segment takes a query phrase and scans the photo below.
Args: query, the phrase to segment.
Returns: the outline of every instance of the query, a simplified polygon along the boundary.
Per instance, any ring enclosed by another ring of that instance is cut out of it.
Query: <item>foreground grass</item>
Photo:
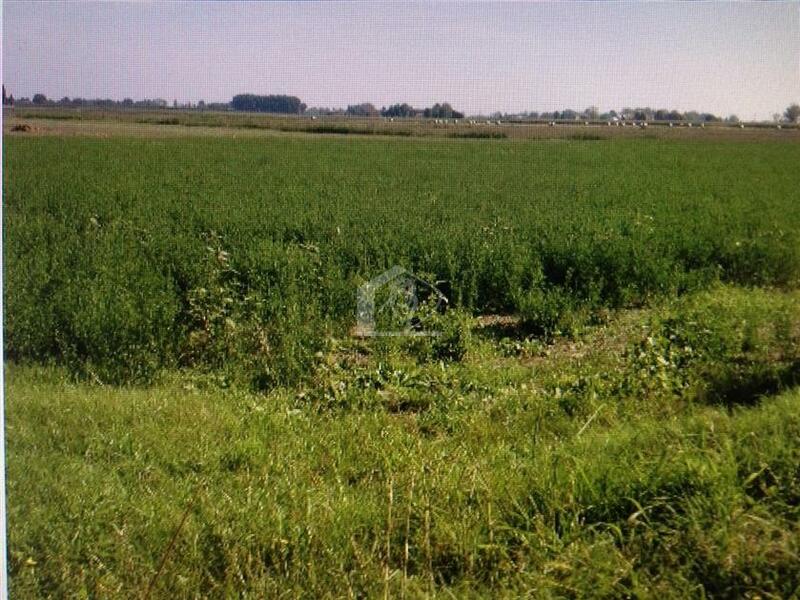
[[[11,588],[17,597],[139,597],[151,586],[154,597],[251,596],[257,597],[430,596],[637,596],[790,597],[800,585],[800,389],[762,397],[796,381],[800,315],[797,293],[720,288],[660,309],[619,315],[554,344],[475,331],[461,362],[420,360],[405,347],[367,348],[341,341],[306,387],[261,395],[206,386],[205,378],[171,374],[150,390],[73,384],[61,369],[6,366]]]

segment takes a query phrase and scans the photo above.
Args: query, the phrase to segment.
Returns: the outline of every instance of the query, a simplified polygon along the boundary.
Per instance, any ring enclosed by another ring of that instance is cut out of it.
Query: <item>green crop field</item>
[[[583,135],[583,139],[513,139],[322,135],[109,135],[87,130],[87,135],[5,135],[3,156],[4,276],[10,583],[16,597],[559,597],[791,597],[800,587],[800,174],[800,145],[794,137],[723,139]],[[358,287],[396,265],[443,291],[447,308],[420,307],[418,324],[440,336],[365,338],[354,336]]]

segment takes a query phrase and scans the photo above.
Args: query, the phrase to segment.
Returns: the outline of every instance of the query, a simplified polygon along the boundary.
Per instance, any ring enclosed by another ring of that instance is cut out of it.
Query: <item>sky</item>
[[[3,1],[3,83],[17,98],[43,92],[47,97],[160,98],[170,101],[227,101],[237,93],[298,95],[308,106],[338,107],[369,101],[379,107],[403,101],[418,107],[446,101],[466,113],[538,111],[596,106],[603,110],[637,106],[713,112],[724,116],[734,113],[745,119],[767,119],[800,99],[800,2],[522,2],[456,1],[148,2],[27,2]]]

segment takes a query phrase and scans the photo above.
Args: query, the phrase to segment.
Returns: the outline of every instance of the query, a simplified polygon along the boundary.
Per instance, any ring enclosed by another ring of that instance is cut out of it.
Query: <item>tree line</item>
[[[171,105],[167,100],[158,98],[134,100],[130,98],[119,100],[107,98],[99,98],[63,97],[59,100],[47,98],[44,94],[38,93],[31,98],[23,97],[15,100],[13,95],[4,96],[4,105],[30,106],[44,106],[69,108],[138,109],[156,109],[167,108]],[[227,103],[206,104],[202,100],[195,104],[178,104],[176,100],[171,104],[175,108],[193,108],[221,110],[228,110],[229,106]]]
[[[464,113],[456,110],[448,103],[444,102],[435,104],[431,107],[421,109],[413,107],[406,103],[392,105],[388,107],[382,107],[379,111],[372,103],[365,103],[354,105],[349,105],[343,114],[352,116],[367,117],[414,118],[414,117],[456,119],[464,118]]]
[[[585,120],[592,121],[654,121],[717,122],[740,123],[738,115],[733,114],[723,117],[707,112],[701,112],[693,110],[683,112],[672,109],[653,109],[649,107],[626,108],[601,112],[597,107],[590,107],[583,110],[566,109],[549,112],[539,112],[535,111],[516,113],[506,113],[496,112],[487,116],[479,115],[479,118],[487,118],[495,120],[526,120],[571,121]],[[775,113],[772,118],[776,122],[784,122],[795,123],[800,122],[800,105],[795,103],[789,106],[783,114]]]
[[[691,111],[682,112],[674,109],[653,109],[649,107],[625,108],[618,111],[614,109],[602,112],[596,107],[590,107],[583,110],[566,109],[549,112],[523,112],[512,115],[497,113],[492,114],[489,118],[521,118],[533,120],[586,120],[593,121],[600,120],[607,121],[616,120],[639,121],[683,121],[706,122],[738,121],[738,117],[731,115],[725,118],[707,112]]]
[[[303,114],[308,106],[295,96],[279,95],[269,95],[263,96],[251,94],[240,94],[234,96],[230,104],[232,109],[238,111],[261,112],[289,114]]]
[[[227,111],[240,111],[284,114],[400,118],[430,118],[459,119],[465,117],[465,113],[454,109],[449,102],[438,103],[426,108],[416,108],[406,103],[399,103],[379,109],[369,102],[352,105],[342,108],[309,107],[296,96],[284,95],[259,95],[246,93],[236,95],[228,103],[207,103],[201,100],[196,103],[179,103],[174,99],[172,103],[172,108]],[[593,105],[583,110],[568,109],[545,112],[496,113],[486,116],[477,114],[478,118],[513,120],[601,120],[719,122],[739,123],[738,115],[733,114],[723,117],[710,113],[691,110],[683,112],[673,109],[642,107],[603,111]],[[170,104],[161,98],[136,100],[129,98],[119,100],[97,98],[91,99],[63,97],[59,100],[50,99],[40,92],[31,98],[23,97],[15,100],[13,94],[8,94],[2,85],[3,106],[55,106],[73,108],[125,108],[156,109],[169,108]],[[774,122],[800,123],[800,104],[793,103],[781,114],[776,112],[773,116]]]

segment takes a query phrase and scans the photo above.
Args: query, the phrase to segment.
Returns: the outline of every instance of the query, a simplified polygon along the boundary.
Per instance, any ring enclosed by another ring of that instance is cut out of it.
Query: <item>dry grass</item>
[[[646,139],[714,141],[800,141],[800,127],[785,126],[780,130],[773,126],[752,125],[742,129],[724,124],[710,124],[706,128],[670,127],[656,124],[648,128],[608,126],[604,123],[561,123],[554,127],[541,123],[508,122],[470,125],[467,121],[445,124],[419,119],[389,121],[381,118],[321,117],[313,120],[309,117],[282,116],[245,113],[220,113],[173,110],[157,111],[117,111],[26,108],[4,112],[4,133],[10,133],[15,125],[28,122],[36,128],[27,135],[83,136],[98,137],[131,136],[139,137],[228,136],[257,137],[267,135],[297,134],[320,135],[382,135],[410,137],[444,137],[468,143],[476,141],[468,138],[539,139],[590,141],[612,139]]]

